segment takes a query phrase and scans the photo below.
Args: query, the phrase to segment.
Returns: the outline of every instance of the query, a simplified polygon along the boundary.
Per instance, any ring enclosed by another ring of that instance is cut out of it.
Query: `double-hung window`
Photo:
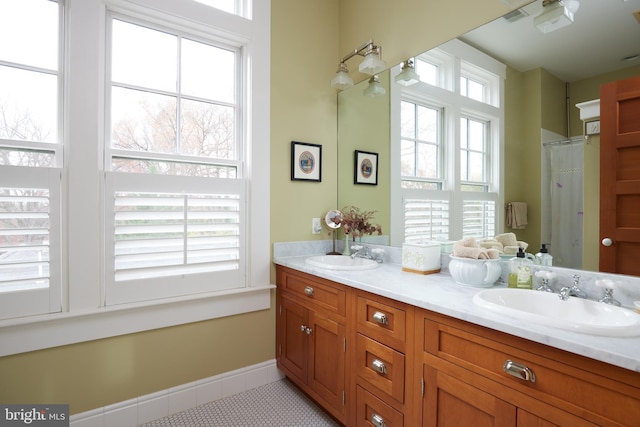
[[[61,64],[64,22],[62,2],[47,0],[3,0],[0,4],[0,73],[0,319],[58,312],[62,309],[61,282],[61,170],[63,165],[62,102],[62,73]]]
[[[245,287],[246,219],[246,186],[243,167],[244,149],[242,95],[242,47],[220,39],[191,33],[180,28],[158,25],[110,13],[108,22],[109,50],[108,125],[105,204],[106,280],[105,301],[107,305]]]
[[[438,241],[457,240],[464,237],[488,238],[497,235],[498,209],[501,203],[499,174],[501,158],[501,133],[503,113],[500,104],[504,66],[457,40],[415,58],[416,70],[422,79],[419,83],[409,87],[394,85],[392,90],[400,94],[392,96],[392,119],[400,124],[391,128],[399,130],[392,137],[392,156],[399,165],[392,168],[392,224],[402,224],[392,235],[403,239],[395,242],[430,240]]]

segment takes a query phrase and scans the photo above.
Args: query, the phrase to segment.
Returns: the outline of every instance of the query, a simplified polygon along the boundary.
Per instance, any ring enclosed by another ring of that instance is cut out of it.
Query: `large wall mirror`
[[[640,60],[633,60],[633,55],[640,54],[640,25],[633,16],[634,11],[640,10],[640,0],[621,1],[581,0],[572,25],[544,34],[534,27],[533,19],[543,12],[542,0],[537,0],[520,9],[459,37],[461,41],[507,65],[504,97],[505,107],[502,136],[503,164],[501,168],[502,189],[501,202],[522,201],[527,203],[529,224],[523,230],[512,230],[505,226],[501,215],[496,233],[515,231],[519,239],[530,243],[530,252],[536,253],[542,243],[550,243],[552,234],[558,233],[549,226],[551,211],[546,188],[552,185],[546,146],[563,145],[568,138],[581,145],[583,202],[584,223],[576,239],[581,239],[579,264],[566,267],[594,270],[598,269],[599,138],[597,134],[584,143],[584,125],[574,104],[599,98],[599,88],[602,83],[640,75]],[[389,121],[393,103],[398,101],[394,78],[400,67],[396,65],[378,76],[387,96],[372,98],[362,96],[368,81],[362,82],[338,94],[338,208],[348,205],[356,205],[364,209],[377,211],[376,218],[395,246],[403,241],[392,234],[395,228],[391,221],[391,139],[393,124]],[[378,153],[378,186],[354,184],[354,150]],[[561,238],[570,242],[574,237],[569,235]]]

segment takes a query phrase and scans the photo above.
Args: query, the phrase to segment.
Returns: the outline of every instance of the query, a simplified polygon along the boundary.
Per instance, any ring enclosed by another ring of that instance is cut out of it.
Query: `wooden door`
[[[432,367],[424,365],[425,393],[423,408],[423,426],[428,427],[458,427],[462,426],[485,427],[512,427],[516,425],[516,407],[488,393],[459,380]]]
[[[280,300],[279,319],[280,339],[278,353],[278,367],[284,370],[286,374],[294,376],[304,383],[307,383],[308,359],[308,335],[305,328],[308,327],[308,312],[302,305],[283,295]]]
[[[634,275],[640,275],[640,209],[640,76],[601,85],[601,139],[600,168],[601,174],[600,197],[600,239],[599,270],[605,272]],[[610,239],[612,244],[608,246],[603,245],[603,239]]]
[[[309,386],[330,404],[335,411],[331,411],[338,419],[343,420],[346,413],[344,397],[345,389],[346,333],[345,325],[317,312],[309,312],[309,323],[312,330],[309,335]]]

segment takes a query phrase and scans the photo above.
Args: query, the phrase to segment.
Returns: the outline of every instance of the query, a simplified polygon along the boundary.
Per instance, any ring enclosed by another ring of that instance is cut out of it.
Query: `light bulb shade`
[[[577,1],[567,1],[567,5],[561,0],[544,7],[543,12],[534,18],[534,24],[538,30],[545,34],[569,25],[573,22],[575,11],[577,11],[579,4]]]
[[[379,80],[377,76],[372,76],[369,81],[368,86],[363,90],[363,95],[369,97],[374,97],[385,96],[386,92],[385,88],[381,85]]]
[[[420,78],[418,74],[414,70],[413,64],[409,61],[407,61],[402,65],[402,70],[395,78],[395,82],[403,86],[407,87],[420,82]]]
[[[386,69],[386,63],[380,59],[378,52],[372,51],[365,55],[364,60],[360,63],[359,67],[359,71],[366,74],[373,75],[378,73]]]
[[[354,85],[353,79],[349,76],[347,72],[343,70],[339,70],[331,81],[331,87],[342,90]]]

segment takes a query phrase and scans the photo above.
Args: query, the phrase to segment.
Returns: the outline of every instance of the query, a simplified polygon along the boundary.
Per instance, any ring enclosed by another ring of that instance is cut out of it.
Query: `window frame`
[[[261,225],[269,222],[270,128],[270,0],[253,1],[251,20],[187,0],[67,0],[66,21],[65,63],[69,71],[65,78],[64,124],[65,128],[65,169],[62,173],[63,203],[63,273],[64,281],[62,291],[63,310],[59,313],[11,319],[0,321],[1,356],[110,337],[267,309],[271,306],[270,261],[270,229]],[[251,85],[242,95],[247,105],[244,130],[250,147],[244,171],[246,181],[242,184],[247,195],[247,235],[252,235],[247,251],[246,288],[214,291],[178,297],[109,306],[103,305],[104,249],[103,212],[100,205],[104,197],[104,113],[106,49],[105,45],[106,17],[108,9],[161,24],[168,20],[187,27],[193,31],[228,38],[242,44],[246,52],[242,64]]]

